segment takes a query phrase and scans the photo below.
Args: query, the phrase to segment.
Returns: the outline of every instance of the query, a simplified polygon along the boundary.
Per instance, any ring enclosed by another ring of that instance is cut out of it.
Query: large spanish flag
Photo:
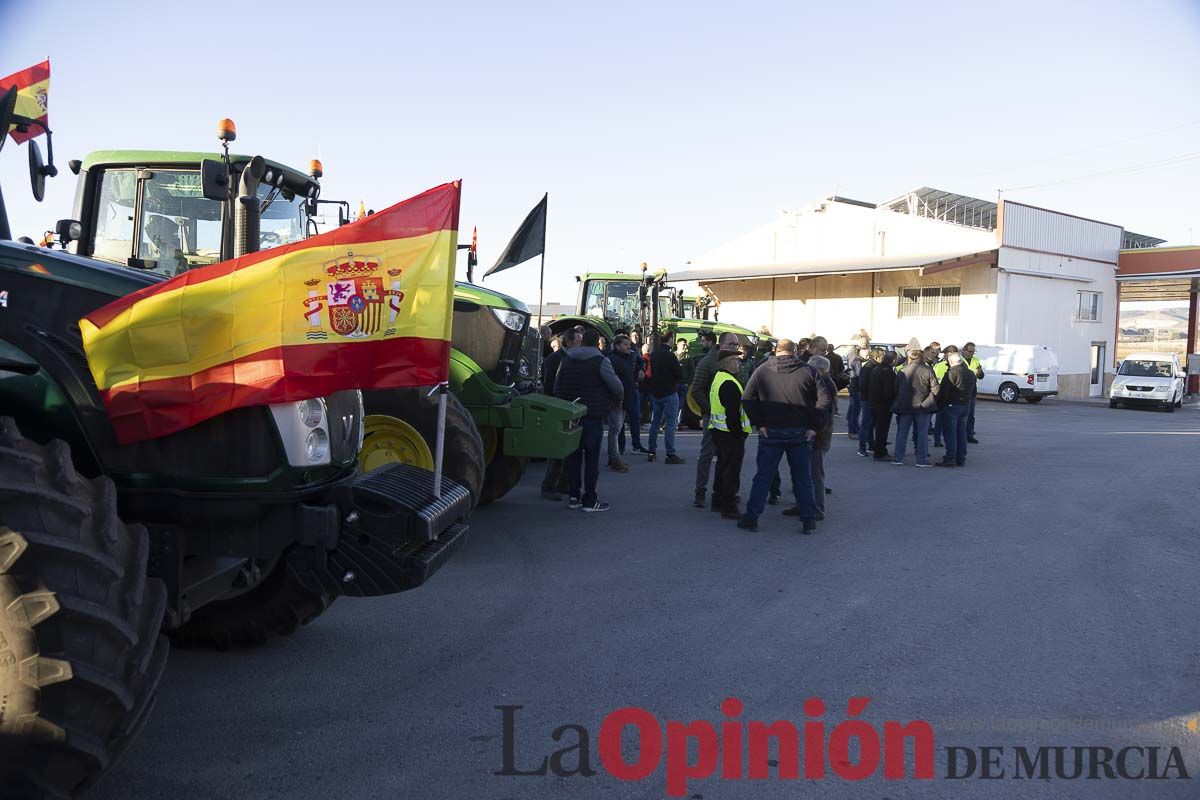
[[[38,120],[48,125],[48,98],[50,74],[49,60],[0,79],[0,91],[16,86],[18,90],[16,105],[14,111],[18,115]],[[9,128],[12,140],[19,144],[43,133],[41,128],[32,125],[25,133],[18,132],[14,126]]]
[[[106,305],[79,321],[89,365],[122,444],[166,435],[238,407],[294,401],[354,388],[380,388],[431,385],[448,377],[460,183],[444,184],[378,213],[310,239],[199,268]]]

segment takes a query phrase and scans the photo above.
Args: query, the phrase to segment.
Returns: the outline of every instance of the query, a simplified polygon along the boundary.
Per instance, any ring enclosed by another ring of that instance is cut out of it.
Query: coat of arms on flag
[[[390,327],[396,320],[404,294],[400,289],[400,269],[386,269],[386,277],[391,283],[385,288],[385,276],[376,274],[383,268],[379,257],[357,256],[349,250],[346,257],[322,264],[326,279],[311,279],[305,282],[309,289],[304,315],[308,320],[311,328],[320,328],[321,332],[309,331],[307,338],[327,338],[322,335],[325,325],[323,312],[327,312],[328,327],[340,336],[357,338],[377,334],[385,323]],[[383,335],[394,333],[396,329],[390,328]],[[319,290],[324,281],[324,291]]]

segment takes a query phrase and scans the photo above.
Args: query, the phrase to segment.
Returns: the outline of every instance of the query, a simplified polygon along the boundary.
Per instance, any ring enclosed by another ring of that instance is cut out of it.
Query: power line
[[[1181,163],[1200,158],[1200,151],[1190,153],[1180,154],[1163,159],[1114,169],[1090,173],[1037,184],[1002,188],[999,192],[1034,189],[1058,185],[1098,177],[1103,177],[1128,173]]]
[[[1010,173],[1018,169],[1054,162],[1077,155],[1089,153],[1132,142],[1200,125],[1200,120],[1195,120],[1190,122],[1140,134],[1063,153],[1031,161],[1025,161],[1003,170],[1003,172]],[[998,174],[1001,170],[981,174],[978,178]]]

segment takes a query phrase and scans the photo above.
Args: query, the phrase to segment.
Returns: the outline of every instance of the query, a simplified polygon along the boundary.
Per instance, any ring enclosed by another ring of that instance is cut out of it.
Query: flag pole
[[[444,440],[448,387],[448,382],[444,381],[435,386],[429,394],[438,393],[438,410],[436,430],[434,480],[432,493],[435,499],[439,499],[441,495],[441,488],[443,468],[444,446]]]
[[[539,330],[538,345],[535,356],[535,365],[533,375],[535,386],[541,379],[540,367],[544,345],[542,341],[542,333],[544,318],[544,281],[545,245],[546,232],[548,225],[548,194],[542,199],[545,206],[543,213],[543,238],[540,257],[538,310]],[[543,393],[553,394],[554,387],[548,387],[542,386]]]

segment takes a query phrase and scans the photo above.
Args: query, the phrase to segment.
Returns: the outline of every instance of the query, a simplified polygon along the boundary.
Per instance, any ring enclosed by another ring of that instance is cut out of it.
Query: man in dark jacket
[[[892,418],[892,407],[896,394],[896,383],[897,377],[894,371],[896,356],[894,352],[888,351],[883,353],[871,373],[869,393],[869,399],[873,430],[873,448],[874,458],[879,461],[888,460],[890,456],[887,449]]]
[[[908,352],[908,362],[896,379],[896,396],[892,407],[898,418],[894,458],[891,463],[898,465],[903,463],[909,433],[915,431],[915,465],[919,467],[930,467],[928,456],[928,434],[931,414],[936,411],[939,386],[933,370],[926,361],[927,350],[913,349]]]
[[[740,519],[742,515],[737,505],[745,443],[751,430],[750,422],[743,409],[743,390],[738,376],[741,366],[738,354],[730,352],[718,362],[718,370],[710,390],[710,405],[709,424],[716,453],[716,465],[712,496],[712,509],[728,519]]]
[[[700,450],[698,458],[694,494],[694,507],[704,508],[711,467],[715,452],[708,421],[710,399],[709,394],[717,369],[717,364],[723,354],[737,353],[738,345],[737,335],[730,331],[721,335],[718,344],[710,349],[703,358],[697,362],[690,390],[690,394],[701,410],[701,426],[702,434]]]
[[[620,405],[623,399],[622,385],[613,370],[612,363],[598,350],[599,334],[595,329],[588,329],[583,333],[581,345],[571,348],[559,366],[554,396],[569,401],[578,401],[585,405],[587,410],[582,422],[582,433],[579,448],[567,458],[564,465],[569,485],[568,508],[581,508],[586,512],[608,511],[609,504],[600,502],[596,494],[604,421],[613,404]]]
[[[772,482],[778,473],[780,460],[786,455],[789,464],[795,498],[805,534],[815,531],[816,511],[811,472],[812,443],[827,420],[821,408],[821,397],[827,393],[820,387],[816,372],[797,359],[795,343],[782,338],[777,345],[776,356],[755,370],[744,393],[744,407],[752,425],[759,433],[756,472],[744,515],[738,524],[742,529],[757,530],[757,520],[764,511]]]
[[[873,417],[870,404],[870,383],[872,372],[882,358],[882,352],[865,347],[860,349],[861,359],[861,365],[856,383],[858,397],[860,408],[860,418],[857,438],[858,442],[858,455],[865,457],[868,455],[868,448],[873,440]]]
[[[574,329],[570,329],[558,337],[560,345],[542,362],[543,389],[548,395],[553,395],[559,367],[568,350],[580,342],[580,332]],[[557,502],[563,500],[563,493],[568,491],[563,459],[547,459],[545,473],[541,486],[541,495],[545,499]]]
[[[660,424],[665,427],[666,464],[680,464],[685,462],[675,452],[675,434],[679,416],[679,400],[678,387],[682,378],[682,367],[670,346],[669,340],[664,340],[655,334],[651,338],[651,373],[652,415],[649,436],[647,461],[656,460],[657,437]]]
[[[963,361],[962,355],[957,352],[950,352],[947,356],[948,367],[941,381],[939,395],[943,407],[941,412],[944,422],[944,436],[946,451],[944,458],[937,466],[965,466],[967,447],[967,419],[976,388],[977,376]]]
[[[837,411],[837,388],[831,375],[828,357],[813,354],[809,357],[808,366],[817,372],[818,380],[818,405],[826,415],[826,419],[813,442],[811,459],[814,500],[816,508],[816,519],[821,522],[825,517],[825,498],[826,494],[825,467],[826,455],[831,448],[835,415]],[[783,511],[784,515],[795,516],[800,515],[801,509],[797,507]]]
[[[613,370],[622,384],[623,394],[623,403],[610,411],[608,418],[608,467],[619,472],[627,472],[629,467],[621,458],[624,448],[623,428],[628,414],[630,402],[634,398],[636,389],[636,370],[635,359],[631,351],[631,341],[626,334],[618,334],[614,339],[608,357],[612,364]]]

